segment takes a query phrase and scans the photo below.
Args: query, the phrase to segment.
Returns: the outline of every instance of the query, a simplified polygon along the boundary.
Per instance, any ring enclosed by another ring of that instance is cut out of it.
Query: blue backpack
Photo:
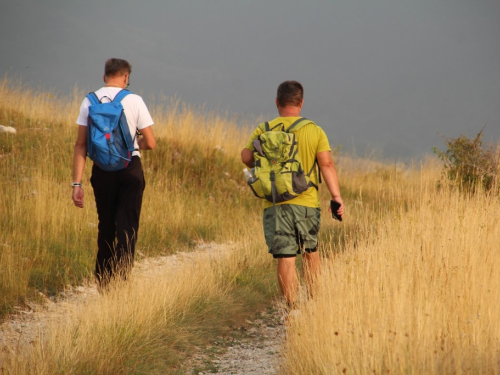
[[[86,96],[90,101],[87,131],[87,149],[89,158],[95,162],[99,168],[105,171],[117,171],[126,168],[130,163],[134,149],[134,140],[131,135],[123,109],[121,100],[131,92],[127,90],[121,90],[116,96],[113,101],[102,103],[93,91]]]

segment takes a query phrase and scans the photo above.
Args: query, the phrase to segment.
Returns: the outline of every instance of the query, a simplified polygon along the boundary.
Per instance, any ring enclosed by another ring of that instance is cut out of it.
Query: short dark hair
[[[106,61],[104,74],[108,77],[114,77],[118,75],[131,74],[132,67],[128,61],[121,59],[113,58],[111,58]]]
[[[277,90],[277,100],[280,107],[293,106],[298,106],[302,103],[304,91],[302,84],[298,82],[293,80],[289,80],[284,82],[280,84]]]

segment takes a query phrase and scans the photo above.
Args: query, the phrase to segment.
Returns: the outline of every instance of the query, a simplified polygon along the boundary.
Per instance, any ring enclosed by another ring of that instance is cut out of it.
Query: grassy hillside
[[[430,162],[400,166],[340,157],[337,164],[346,211],[343,223],[333,221],[327,213],[328,199],[324,186],[320,190],[323,213],[320,251],[325,261],[314,297],[300,301],[300,315],[288,321],[286,341],[282,350],[282,374],[425,374],[499,374],[500,303],[496,287],[500,282],[500,259],[496,252],[500,238],[500,203],[497,196],[482,194],[466,195],[438,183],[441,168]],[[277,294],[274,262],[266,253],[261,224],[261,205],[243,183],[239,153],[248,135],[230,118],[173,102],[151,104],[158,149],[144,153],[146,188],[137,249],[138,258],[192,250],[197,244],[211,241],[232,246],[218,258],[188,262],[152,279],[136,278],[68,316],[68,325],[55,326],[29,347],[7,351],[2,367],[15,374],[90,373],[158,373],[179,372],[184,358],[261,309]],[[71,161],[76,132],[74,123],[83,94],[77,91],[71,103],[59,100],[53,93],[37,92],[5,79],[0,86],[0,124],[16,127],[17,134],[0,134],[0,313],[4,315],[41,293],[54,295],[69,285],[76,285],[92,278],[95,250],[97,220],[87,167],[84,183],[86,206],[82,211],[71,203]]]
[[[500,238],[500,203],[498,196],[484,194],[466,195],[456,190],[436,189],[437,174],[427,165],[409,185],[411,177],[392,174],[394,179],[385,187],[380,174],[376,195],[380,205],[370,205],[360,196],[349,209],[357,227],[344,241],[343,252],[325,261],[316,297],[301,303],[301,316],[291,321],[283,351],[284,361],[283,374],[488,374],[500,374],[498,350],[500,343],[500,298],[496,290],[500,282],[500,258],[497,251]],[[360,189],[368,181],[359,180]]]

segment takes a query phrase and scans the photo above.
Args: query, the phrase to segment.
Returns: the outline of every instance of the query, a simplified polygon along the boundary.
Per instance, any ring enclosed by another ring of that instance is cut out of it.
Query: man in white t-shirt
[[[112,277],[119,276],[125,278],[130,270],[133,262],[141,209],[143,192],[145,183],[139,150],[151,150],[155,148],[156,142],[152,129],[153,121],[143,100],[139,95],[129,94],[121,101],[131,133],[134,137],[138,129],[143,136],[135,138],[135,145],[132,160],[127,168],[114,172],[103,171],[94,163],[90,181],[93,188],[96,203],[99,222],[98,227],[98,248],[95,271],[96,277],[100,287],[105,287]],[[82,103],[77,121],[78,127],[78,137],[74,148],[73,167],[73,191],[72,198],[76,207],[83,208],[84,204],[84,191],[81,183],[85,166],[87,151],[87,128],[89,100],[85,98]],[[106,85],[95,92],[101,102],[112,101],[117,94],[128,86],[131,72],[131,66],[126,60],[111,58],[106,61],[103,79]]]

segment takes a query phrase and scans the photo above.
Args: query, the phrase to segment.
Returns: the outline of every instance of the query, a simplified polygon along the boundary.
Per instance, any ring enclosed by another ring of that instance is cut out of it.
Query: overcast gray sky
[[[109,57],[126,58],[133,66],[130,89],[148,98],[160,95],[177,96],[187,103],[258,116],[271,117],[275,115],[274,99],[277,87],[282,80],[293,79],[301,81],[305,88],[304,116],[314,120],[325,129],[333,146],[342,143],[345,150],[355,146],[359,155],[372,148],[382,149],[386,156],[416,156],[432,152],[432,146],[445,147],[437,131],[448,137],[456,137],[463,133],[472,137],[486,124],[485,140],[498,141],[500,137],[500,0],[494,0],[273,0],[238,1],[234,0],[99,0],[74,1],[52,0],[5,0],[0,3],[0,74],[7,72],[33,86],[71,94],[75,84],[88,91],[101,87],[104,61]]]

